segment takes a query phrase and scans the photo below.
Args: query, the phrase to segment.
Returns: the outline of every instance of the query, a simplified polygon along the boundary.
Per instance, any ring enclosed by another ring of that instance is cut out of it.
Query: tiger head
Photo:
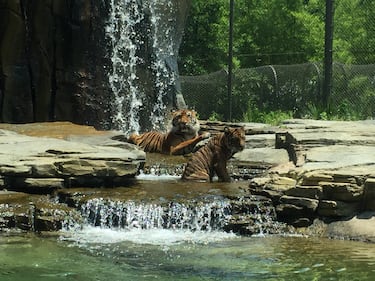
[[[172,120],[171,124],[172,126],[171,131],[175,133],[181,134],[192,135],[197,135],[200,128],[200,125],[196,115],[196,112],[194,110],[184,109],[179,109],[181,110],[176,110],[172,112]]]
[[[244,127],[239,127],[235,128],[225,127],[224,130],[224,139],[226,147],[231,151],[232,155],[237,152],[242,151],[245,147],[245,132]]]

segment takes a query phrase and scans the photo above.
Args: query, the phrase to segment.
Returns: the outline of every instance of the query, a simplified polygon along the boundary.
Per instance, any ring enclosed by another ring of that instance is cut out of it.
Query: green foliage
[[[324,56],[324,35],[325,1],[317,0],[235,0],[234,21],[234,70],[232,98],[232,117],[234,121],[245,121],[275,123],[279,118],[304,117],[325,120],[354,120],[375,117],[375,82],[371,71],[367,70],[367,74],[348,72],[344,65],[334,65],[334,77],[333,90],[327,109],[317,103],[320,96],[316,94],[316,88],[320,92],[323,73],[321,66]],[[182,75],[198,75],[210,73],[227,68],[229,0],[193,0],[180,50],[179,70]],[[375,63],[375,0],[341,0],[335,2],[333,60],[347,64],[366,64]],[[215,120],[222,120],[227,117],[229,103],[225,87],[226,83],[225,78],[221,76],[216,80],[209,78],[204,82],[210,89],[200,84],[197,93],[190,94],[190,89],[183,95],[191,98],[190,102],[206,117]],[[279,76],[268,76],[249,70],[264,65],[280,66]],[[291,72],[290,65],[316,61],[315,78],[307,70]],[[279,77],[288,71],[291,78]],[[300,78],[301,74],[308,77],[303,83]],[[282,65],[288,65],[288,69],[281,69]],[[250,71],[239,72],[239,68]]]
[[[244,113],[242,122],[251,122],[264,123],[274,125],[279,125],[284,120],[293,118],[293,115],[291,111],[282,111],[280,110],[265,112],[260,111],[255,105],[250,102],[248,105],[248,110]]]
[[[185,75],[197,75],[212,72],[225,67],[226,63],[225,59],[227,50],[227,15],[228,13],[225,0],[195,0],[191,2],[190,13],[188,18],[182,43],[180,48],[179,63],[180,72]]]
[[[325,1],[317,0],[271,0],[267,1],[259,0],[236,0],[234,8],[234,60],[237,67],[245,68],[271,64],[296,64],[311,61],[322,61],[324,52],[324,35]],[[194,0],[192,3],[180,52],[180,70],[183,75],[195,75],[212,72],[224,68],[227,64],[229,13],[229,0]],[[375,29],[373,28],[375,19],[375,1],[369,0],[341,0],[335,1],[334,28],[334,60],[346,63],[354,63],[358,64],[375,62],[375,52],[371,51],[375,49]]]

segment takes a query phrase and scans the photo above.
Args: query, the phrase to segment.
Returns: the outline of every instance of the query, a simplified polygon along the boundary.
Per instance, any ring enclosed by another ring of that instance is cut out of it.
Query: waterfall
[[[206,231],[221,230],[224,226],[230,216],[230,203],[226,200],[216,200],[213,202],[199,202],[183,203],[171,202],[165,205],[130,201],[123,202],[100,199],[92,199],[81,206],[81,212],[87,224],[104,228],[119,229],[130,229],[134,228],[145,229],[168,229],[198,231]]]
[[[164,129],[165,112],[167,107],[166,102],[167,96],[176,83],[176,65],[175,61],[177,54],[175,27],[175,5],[173,1],[167,0],[111,0],[108,23],[106,30],[110,45],[112,66],[108,73],[109,82],[113,95],[113,113],[112,122],[116,128],[128,133],[142,130],[141,122],[148,122],[153,129]]]

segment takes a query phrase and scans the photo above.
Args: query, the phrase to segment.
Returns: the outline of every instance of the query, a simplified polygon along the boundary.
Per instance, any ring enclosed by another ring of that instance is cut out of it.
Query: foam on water
[[[153,173],[147,174],[145,174],[141,172],[140,174],[136,176],[136,179],[140,180],[153,181],[157,180],[158,181],[173,181],[178,180],[182,177],[178,175],[158,174]]]
[[[61,239],[63,240],[72,241],[80,245],[95,244],[109,244],[125,242],[130,242],[136,244],[158,245],[165,246],[185,243],[194,244],[207,244],[230,239],[235,239],[237,238],[236,234],[219,231],[195,231],[193,232],[189,230],[159,229],[142,229],[138,228],[128,229],[114,229],[89,226],[85,226],[81,229],[72,231],[64,231]]]

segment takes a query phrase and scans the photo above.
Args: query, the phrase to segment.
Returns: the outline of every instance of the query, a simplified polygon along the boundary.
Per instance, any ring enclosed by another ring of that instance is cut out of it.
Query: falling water
[[[83,216],[88,224],[104,228],[130,229],[134,228],[145,229],[167,229],[197,231],[206,231],[221,230],[225,224],[230,214],[230,204],[226,200],[210,202],[192,202],[191,204],[185,203],[170,202],[164,206],[160,204],[146,203],[130,201],[123,202],[100,199],[94,199],[81,206],[81,211]]]
[[[155,59],[152,63],[152,68],[156,74],[155,81],[155,85],[157,92],[157,98],[152,111],[151,117],[152,123],[156,125],[156,128],[163,127],[164,113],[166,106],[163,100],[170,86],[174,85],[176,79],[176,75],[167,64],[168,58],[178,56],[175,52],[175,44],[172,36],[174,23],[172,19],[166,21],[160,17],[164,14],[163,9],[167,9],[171,11],[174,9],[171,1],[167,0],[150,0],[151,23],[153,28],[153,48],[155,55]]]
[[[174,24],[173,19],[166,19],[161,17],[173,13],[173,3],[168,0],[148,0],[144,1],[134,0],[111,0],[108,24],[106,32],[109,39],[112,51],[111,57],[112,67],[108,74],[110,86],[114,96],[113,123],[119,129],[127,133],[132,132],[138,132],[142,129],[140,123],[140,112],[147,109],[148,105],[146,97],[150,99],[150,94],[145,91],[153,91],[155,96],[150,111],[149,121],[155,129],[163,129],[164,114],[166,107],[164,100],[169,88],[175,83],[176,77],[170,66],[170,57],[175,57],[172,33]],[[147,82],[141,81],[149,78],[140,77],[139,69],[139,65],[144,65],[151,73],[153,85],[148,85],[151,89],[147,90]],[[146,59],[140,56],[140,51],[151,47],[152,57]],[[143,32],[148,34],[139,34]]]

